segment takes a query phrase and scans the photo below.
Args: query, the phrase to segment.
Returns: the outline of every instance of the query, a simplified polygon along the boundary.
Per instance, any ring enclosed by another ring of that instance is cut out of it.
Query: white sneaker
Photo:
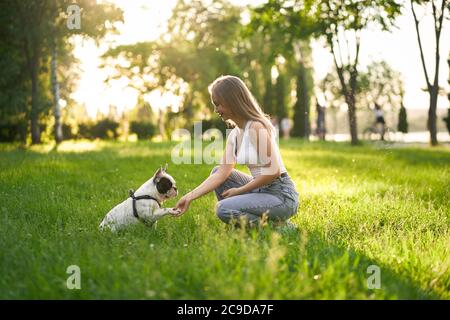
[[[288,220],[283,223],[275,227],[276,230],[281,232],[297,230],[298,228],[294,223]]]

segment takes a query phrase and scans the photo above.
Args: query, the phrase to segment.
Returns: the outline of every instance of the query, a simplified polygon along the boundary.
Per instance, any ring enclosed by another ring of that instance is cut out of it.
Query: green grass
[[[172,165],[170,159],[171,143],[64,143],[57,153],[44,146],[24,150],[12,145],[0,145],[0,299],[15,299],[121,298],[130,299],[450,299],[450,193],[450,152],[448,148],[383,148],[366,145],[355,147],[334,143],[308,143],[292,140],[281,144],[284,161],[300,192],[300,209],[293,220],[299,227],[298,231],[280,232],[269,227],[258,231],[234,230],[225,226],[214,214],[215,197],[210,194],[192,203],[188,212],[180,218],[164,217],[153,231],[140,224],[118,234],[102,233],[96,229],[104,215],[115,205],[125,199],[128,188],[136,188],[149,178],[160,164],[169,163],[169,172],[176,178],[181,195],[191,190],[208,175],[213,165]],[[67,268],[70,264],[81,267],[81,290],[66,289]],[[372,264],[381,268],[381,290],[367,289],[367,268]],[[177,201],[173,199],[165,204],[172,207]]]

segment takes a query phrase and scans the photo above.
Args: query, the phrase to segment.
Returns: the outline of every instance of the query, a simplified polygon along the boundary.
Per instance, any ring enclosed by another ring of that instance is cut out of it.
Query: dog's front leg
[[[155,220],[156,220],[166,215],[171,214],[173,215],[178,213],[178,209],[172,208],[158,208],[153,212],[153,216]]]

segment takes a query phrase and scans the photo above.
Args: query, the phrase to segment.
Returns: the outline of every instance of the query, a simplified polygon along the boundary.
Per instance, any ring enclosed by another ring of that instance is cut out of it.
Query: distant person
[[[376,102],[375,105],[375,110],[374,108],[375,116],[375,120],[374,127],[376,127],[381,136],[381,140],[384,141],[385,127],[385,122],[383,110],[381,108]],[[381,127],[381,130],[377,128]]]
[[[316,133],[317,137],[321,140],[325,140],[326,129],[325,128],[325,107],[320,105],[319,101],[318,103],[317,101],[316,108],[317,114]]]
[[[275,116],[271,118],[271,122],[274,128],[275,128],[276,135],[278,138],[280,130],[278,118],[279,117]]]
[[[281,126],[282,136],[284,139],[288,139],[290,136],[290,132],[292,127],[291,120],[288,118],[286,117],[281,120]]]

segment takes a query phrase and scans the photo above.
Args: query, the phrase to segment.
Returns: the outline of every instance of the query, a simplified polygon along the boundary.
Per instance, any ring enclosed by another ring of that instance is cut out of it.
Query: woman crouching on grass
[[[241,79],[233,76],[222,76],[217,79],[208,87],[215,110],[225,122],[235,127],[228,136],[224,154],[219,166],[215,167],[208,178],[192,191],[183,196],[178,202],[176,206],[181,212],[177,216],[184,214],[192,201],[214,190],[218,201],[216,208],[217,215],[223,222],[241,225],[256,226],[266,219],[277,223],[284,222],[297,213],[299,202],[299,196],[294,183],[289,176],[283,163],[277,143],[275,130],[268,117],[264,114],[245,84]],[[246,164],[252,176],[234,169],[235,164]]]

